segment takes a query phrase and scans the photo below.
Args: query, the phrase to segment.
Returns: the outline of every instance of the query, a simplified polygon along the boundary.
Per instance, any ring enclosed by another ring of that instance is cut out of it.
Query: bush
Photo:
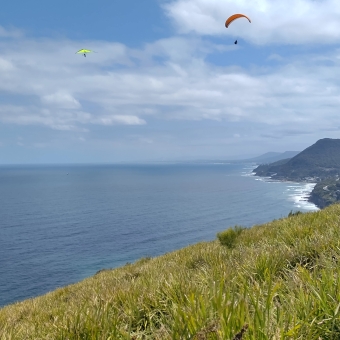
[[[294,212],[291,210],[288,215],[288,217],[295,216],[303,213],[300,211],[299,210]]]
[[[233,248],[235,244],[237,238],[245,228],[240,226],[236,226],[238,225],[235,226],[217,234],[217,236],[221,244],[226,246],[229,248]]]

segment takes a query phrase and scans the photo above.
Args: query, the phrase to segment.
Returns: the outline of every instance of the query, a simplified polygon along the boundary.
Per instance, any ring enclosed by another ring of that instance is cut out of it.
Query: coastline
[[[300,190],[302,195],[292,194],[291,196],[294,200],[299,209],[305,202],[314,205],[303,209],[312,210],[318,210],[324,207],[322,204],[317,204],[320,202],[314,198],[313,191],[317,183],[310,178],[305,180],[298,181],[286,178],[274,178],[271,176],[264,176],[258,175],[252,170],[252,176],[258,177],[268,182],[275,182],[288,183],[292,185],[292,187],[298,187],[305,186]]]
[[[237,224],[247,227],[267,222],[287,215],[291,209],[309,211],[294,205],[294,197],[303,193],[287,190],[287,184],[267,184],[256,181],[252,174],[240,178],[255,167],[252,163],[223,165],[189,165],[113,167],[97,167],[49,168],[45,167],[18,171],[21,179],[29,178],[25,185],[14,176],[11,186],[4,185],[0,188],[4,194],[2,204],[6,204],[7,218],[2,221],[7,231],[3,235],[3,270],[0,287],[0,306],[43,294],[56,288],[90,277],[103,268],[115,268],[135,261],[143,257],[152,257],[202,241],[215,239],[217,233],[226,228]],[[21,214],[30,218],[20,219],[15,213],[20,199],[24,199],[30,204],[21,206]],[[41,183],[43,196],[32,198],[30,190],[38,188],[36,183]],[[19,194],[11,201],[6,200],[7,195]],[[69,197],[70,187],[73,194],[72,199],[64,199]],[[33,244],[35,251],[31,252]],[[17,228],[10,227],[17,224]]]
[[[260,165],[251,163],[253,164],[245,169],[249,171],[244,171],[240,176],[245,176],[258,177],[254,180],[269,182],[285,183],[290,184],[292,189],[287,189],[287,191],[292,191],[292,193],[288,195],[297,207],[305,210],[316,211],[323,208],[316,203],[315,204],[316,200],[311,199],[314,188],[317,184],[317,178],[312,177],[299,181],[294,180],[282,177],[283,178],[272,178],[277,174],[273,174],[270,176],[262,176],[257,174],[254,170],[258,168]],[[294,188],[296,189],[294,193]]]

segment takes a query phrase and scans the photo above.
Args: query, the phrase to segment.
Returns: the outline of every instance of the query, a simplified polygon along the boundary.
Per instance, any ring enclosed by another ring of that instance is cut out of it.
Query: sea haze
[[[52,166],[0,166],[0,306],[43,294],[58,287],[73,283],[94,274],[100,269],[117,267],[147,256],[156,256],[201,241],[208,241],[216,238],[216,233],[236,224],[248,227],[286,216],[292,210],[308,211],[318,209],[304,200],[314,185],[273,181],[251,176],[252,164],[167,164],[162,165]]]

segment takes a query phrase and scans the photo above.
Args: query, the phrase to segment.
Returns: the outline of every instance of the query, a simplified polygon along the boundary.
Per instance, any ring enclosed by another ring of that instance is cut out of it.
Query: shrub
[[[295,216],[301,214],[303,213],[300,211],[296,211],[294,212],[291,210],[288,215],[288,217]]]
[[[237,238],[245,228],[244,227],[238,226],[237,225],[217,234],[217,236],[221,244],[226,246],[229,248],[233,248],[235,244],[235,242]]]

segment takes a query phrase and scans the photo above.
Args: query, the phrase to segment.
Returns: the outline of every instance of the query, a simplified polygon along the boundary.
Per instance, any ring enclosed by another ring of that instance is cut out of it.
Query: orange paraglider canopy
[[[232,22],[237,19],[243,17],[247,19],[251,24],[251,21],[246,15],[242,14],[235,14],[231,16],[227,19],[225,23],[225,27],[228,28],[228,27],[231,23]]]

